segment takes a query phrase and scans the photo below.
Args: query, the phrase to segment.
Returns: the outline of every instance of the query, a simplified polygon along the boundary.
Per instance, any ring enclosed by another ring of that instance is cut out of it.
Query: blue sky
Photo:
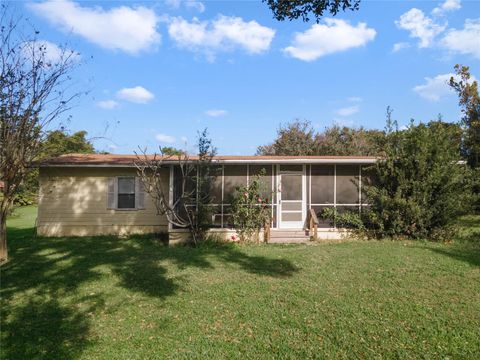
[[[408,124],[410,120],[427,121],[441,113],[446,121],[459,121],[460,115],[456,97],[445,84],[456,63],[469,65],[474,75],[480,78],[480,2],[455,0],[437,1],[362,1],[360,10],[326,17],[320,23],[296,21],[279,22],[273,19],[270,10],[261,0],[239,1],[192,1],[171,0],[164,2],[99,2],[47,1],[22,4],[22,11],[40,31],[40,39],[48,42],[47,49],[55,56],[55,44],[67,42],[69,47],[80,53],[80,66],[74,73],[75,88],[90,91],[77,102],[66,125],[70,131],[86,129],[98,149],[116,153],[132,153],[139,145],[153,152],[161,145],[193,148],[198,130],[207,127],[220,154],[253,154],[257,146],[272,141],[279,125],[297,118],[310,120],[319,130],[334,123],[371,128],[384,128],[386,105],[391,106],[400,125]]]

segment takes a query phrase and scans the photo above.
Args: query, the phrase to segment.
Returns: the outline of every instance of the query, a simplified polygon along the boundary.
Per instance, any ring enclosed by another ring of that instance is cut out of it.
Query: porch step
[[[270,243],[306,243],[310,241],[310,236],[308,235],[308,231],[302,230],[297,230],[295,229],[291,230],[287,230],[284,229],[280,230],[271,230],[270,237]]]

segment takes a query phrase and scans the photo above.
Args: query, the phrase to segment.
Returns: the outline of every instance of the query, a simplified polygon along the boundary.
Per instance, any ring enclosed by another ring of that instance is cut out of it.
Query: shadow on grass
[[[437,248],[433,248],[429,250],[452,258],[458,260],[468,263],[474,266],[480,266],[480,243],[467,243],[469,242],[461,244],[455,244],[449,247]],[[477,241],[480,241],[480,237],[479,237]]]
[[[261,276],[280,277],[290,277],[298,270],[289,260],[247,255],[236,246],[227,245],[170,248],[162,245],[161,240],[146,236],[133,236],[127,239],[110,237],[60,238],[33,238],[33,228],[22,229],[10,228],[8,232],[10,249],[10,262],[1,267],[1,296],[2,302],[1,319],[2,327],[1,332],[2,358],[27,359],[66,359],[78,357],[94,340],[88,337],[90,326],[89,318],[93,312],[104,309],[105,294],[95,294],[81,299],[81,307],[75,293],[83,284],[93,282],[113,273],[118,286],[130,291],[159,299],[164,299],[175,294],[185,282],[196,280],[168,276],[165,261],[171,262],[179,268],[213,269],[212,260],[234,264],[245,272]]]

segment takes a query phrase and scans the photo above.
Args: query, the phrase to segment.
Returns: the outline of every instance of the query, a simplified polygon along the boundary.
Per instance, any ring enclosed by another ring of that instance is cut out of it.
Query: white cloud
[[[220,117],[225,116],[229,113],[225,110],[217,109],[206,110],[205,114],[211,117]]]
[[[188,138],[184,136],[183,135],[180,139],[183,143],[187,143],[188,142]]]
[[[364,100],[360,97],[354,96],[352,97],[347,98],[348,101],[353,102],[360,102]]]
[[[141,86],[138,86],[130,88],[124,88],[118,91],[116,95],[120,99],[136,103],[144,104],[150,101],[154,98],[154,94],[149,91]]]
[[[397,52],[404,49],[409,48],[411,46],[410,43],[404,42],[398,42],[400,43],[395,43],[392,49],[392,52]]]
[[[353,106],[352,106],[339,109],[336,112],[336,114],[340,116],[347,117],[359,112],[360,111],[360,107],[357,105]]]
[[[304,32],[295,34],[292,44],[284,49],[284,52],[295,58],[306,61],[313,61],[323,56],[337,52],[344,51],[353,48],[364,46],[375,38],[377,32],[372,28],[368,28],[366,23],[360,23],[356,26],[352,26],[347,22],[343,20],[328,18],[324,20],[325,24],[315,24],[309,29]]]
[[[158,133],[160,134],[156,134],[155,139],[156,137],[156,140],[162,143],[169,143],[167,144],[175,143],[176,140],[175,137],[169,135]]]
[[[51,23],[60,27],[64,30],[79,35],[91,42],[107,49],[124,51],[133,54],[149,48],[160,42],[161,37],[156,28],[158,19],[154,11],[142,6],[136,7],[120,6],[105,10],[99,6],[91,7],[82,6],[75,2],[68,0],[50,0],[40,3],[32,3],[28,5],[37,15],[45,18]]]
[[[431,18],[425,15],[421,9],[413,8],[401,15],[399,20],[395,22],[398,27],[410,32],[410,37],[419,39],[418,47],[422,48],[429,47],[433,42],[437,35],[445,30],[446,25],[441,25],[437,23]]]
[[[445,12],[457,10],[461,8],[461,1],[459,0],[445,0],[444,2],[437,7],[433,9],[432,14],[439,16],[443,15]]]
[[[275,34],[275,30],[261,25],[255,21],[246,22],[241,17],[231,17],[219,15],[217,19],[210,21],[201,21],[195,18],[190,22],[180,17],[171,18],[168,27],[169,36],[176,42],[179,47],[187,49],[191,51],[203,53],[211,60],[213,60],[216,52],[220,52],[231,51],[238,48],[244,50],[250,54],[258,54],[267,51]]]
[[[185,7],[191,9],[193,9],[201,13],[203,13],[205,10],[205,6],[202,2],[198,1],[186,1],[185,3]]]
[[[43,60],[47,63],[56,64],[62,61],[76,61],[80,59],[80,55],[72,50],[59,46],[53,43],[46,40],[37,40],[23,43],[22,51],[28,56],[34,52],[36,53],[35,58],[39,59],[42,53],[43,55]]]
[[[438,101],[442,98],[449,95],[453,94],[453,93],[449,85],[450,78],[453,77],[458,81],[460,80],[457,74],[450,73],[438,75],[432,78],[428,77],[425,77],[426,84],[420,85],[416,85],[413,89],[417,94],[426,99],[432,101]],[[471,81],[476,81],[476,77],[472,76]]]
[[[463,54],[469,54],[480,59],[480,18],[474,20],[468,19],[465,21],[464,28],[460,30],[452,29],[447,32],[441,41],[441,45],[452,52]]]
[[[117,108],[119,105],[119,103],[117,101],[113,100],[102,100],[104,101],[99,101],[97,102],[97,106],[103,109],[107,109],[108,110]]]

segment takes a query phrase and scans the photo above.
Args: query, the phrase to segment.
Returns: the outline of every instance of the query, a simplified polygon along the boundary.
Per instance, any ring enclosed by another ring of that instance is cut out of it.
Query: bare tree
[[[64,46],[57,46],[38,39],[39,33],[23,19],[15,16],[9,7],[2,4],[0,11],[0,64],[1,70],[0,83],[1,87],[0,108],[0,178],[4,183],[3,195],[0,199],[0,260],[4,261],[8,260],[6,226],[6,218],[13,205],[14,197],[39,152],[49,124],[70,108],[71,101],[81,94],[68,88],[72,81],[71,76],[72,71],[78,64],[78,54]]]
[[[164,215],[169,223],[178,228],[188,229],[194,244],[196,244],[205,237],[205,232],[211,225],[211,216],[212,212],[211,201],[211,189],[213,181],[217,175],[215,169],[212,165],[212,159],[216,151],[207,135],[206,128],[199,136],[199,151],[198,156],[191,156],[185,151],[173,154],[169,151],[165,152],[161,146],[159,152],[148,156],[146,149],[141,149],[136,155],[135,166],[145,191],[153,200],[158,214]],[[170,179],[165,179],[166,173],[173,166],[174,175],[174,184],[169,184]],[[170,197],[170,186],[173,186],[173,197]]]

